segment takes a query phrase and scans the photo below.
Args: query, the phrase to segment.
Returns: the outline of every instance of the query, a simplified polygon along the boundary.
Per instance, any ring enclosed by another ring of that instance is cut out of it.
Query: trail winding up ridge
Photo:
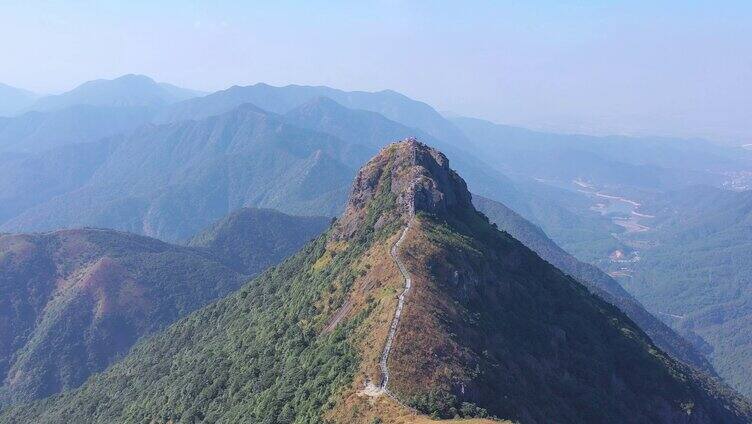
[[[394,339],[396,335],[406,298],[412,286],[412,279],[404,264],[399,258],[398,251],[405,238],[412,222],[411,218],[407,225],[404,229],[400,237],[391,248],[390,253],[404,279],[405,284],[404,289],[398,299],[398,303],[389,331],[385,346],[381,356],[379,364],[381,373],[381,380],[380,389],[391,396],[395,397],[388,391],[389,371],[387,363]]]

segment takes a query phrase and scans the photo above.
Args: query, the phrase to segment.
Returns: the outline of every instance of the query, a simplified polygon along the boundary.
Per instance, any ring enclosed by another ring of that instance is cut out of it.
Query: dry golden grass
[[[336,410],[336,414],[329,414],[328,419],[333,423],[371,424],[375,418],[379,418],[383,424],[429,424],[433,423],[476,424],[494,424],[504,423],[511,424],[511,421],[496,421],[488,419],[459,419],[435,420],[425,415],[417,414],[411,410],[399,404],[389,397],[384,395],[375,398],[367,397],[351,391],[346,399]]]
[[[465,423],[472,424],[499,423],[488,419],[446,420],[433,420],[429,417],[417,414],[412,410],[401,405],[386,395],[375,397],[366,396],[361,392],[368,380],[377,385],[380,381],[380,372],[378,364],[397,302],[397,297],[404,287],[404,281],[389,252],[392,246],[399,236],[399,231],[388,239],[375,245],[361,256],[356,262],[355,268],[366,270],[365,274],[356,279],[345,303],[348,309],[345,315],[337,318],[344,320],[349,319],[367,308],[370,299],[376,305],[352,337],[356,341],[361,359],[361,365],[350,387],[345,388],[336,406],[327,415],[327,420],[334,423],[370,424],[375,418],[379,418],[383,424],[411,423],[418,424],[441,423]],[[409,326],[401,326],[400,331],[415,326],[412,322]],[[336,317],[338,311],[329,311],[330,317]],[[412,243],[425,243],[425,240],[413,240]],[[407,303],[406,310],[410,309],[411,298]],[[410,262],[417,263],[416,258],[409,258]]]

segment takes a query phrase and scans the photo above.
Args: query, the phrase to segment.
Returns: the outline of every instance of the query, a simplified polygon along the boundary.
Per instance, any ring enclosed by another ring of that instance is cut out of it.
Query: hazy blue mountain
[[[117,107],[129,106],[148,107],[156,108],[198,96],[204,93],[178,87],[164,83],[158,83],[146,76],[129,74],[110,80],[101,79],[86,82],[66,93],[42,97],[31,106],[32,110],[42,111],[57,110],[76,105],[106,106]]]
[[[373,112],[347,108],[326,97],[318,97],[284,114],[285,119],[292,124],[331,134],[345,141],[360,142],[373,153],[390,141],[413,137],[441,149],[452,161],[457,170],[461,172],[473,192],[498,200],[542,227],[548,232],[586,258],[599,258],[622,246],[611,234],[621,229],[605,217],[591,210],[592,200],[582,193],[545,184],[529,178],[511,180],[486,162],[487,158],[463,148],[456,143],[438,139],[417,128],[411,128]]]
[[[117,139],[106,139],[99,142],[69,145],[34,154],[0,153],[0,222],[4,222],[30,208],[47,201],[56,196],[64,194],[81,187],[89,181],[96,170],[109,157],[117,143]]]
[[[501,229],[535,252],[543,259],[575,278],[602,299],[616,306],[640,326],[660,348],[680,360],[714,376],[715,372],[707,359],[691,343],[680,336],[661,321],[645,310],[643,306],[630,295],[618,282],[595,266],[580,261],[562,249],[544,233],[541,229],[501,203],[479,196],[473,196],[473,204]]]
[[[217,221],[188,241],[187,245],[210,252],[229,267],[246,274],[252,274],[275,264],[296,251],[307,242],[316,237],[329,227],[332,218],[324,217],[316,217],[292,216],[270,209],[242,208]]]
[[[375,112],[347,108],[329,98],[317,96],[277,117],[287,125],[328,134],[338,139],[336,154],[330,149],[329,156],[336,157],[341,161],[316,160],[318,172],[326,176],[316,184],[329,190],[325,194],[314,188],[307,201],[300,203],[286,201],[299,195],[284,192],[292,187],[285,183],[274,185],[279,178],[263,177],[256,188],[267,194],[256,197],[249,195],[228,205],[222,194],[213,197],[202,191],[194,191],[199,173],[182,173],[169,179],[154,180],[147,176],[156,173],[170,174],[173,165],[191,167],[197,164],[179,162],[191,156],[184,153],[175,154],[166,165],[158,162],[160,155],[174,155],[165,151],[163,138],[170,138],[166,146],[187,135],[174,129],[194,125],[186,122],[146,129],[123,144],[80,191],[60,198],[20,217],[4,227],[16,230],[51,229],[57,226],[82,225],[112,226],[116,220],[118,228],[150,235],[165,236],[163,225],[175,226],[186,225],[190,230],[171,229],[169,239],[176,240],[237,207],[245,205],[272,207],[293,213],[334,214],[341,209],[346,191],[345,181],[352,177],[355,167],[388,142],[414,136],[443,149],[467,178],[473,191],[501,201],[545,228],[561,240],[569,241],[570,233],[586,234],[598,221],[595,213],[577,216],[571,200],[578,197],[554,193],[547,186],[531,181],[522,185],[513,182],[474,155],[450,142],[433,137],[420,128],[409,127]],[[247,173],[262,172],[272,176],[276,172],[293,172],[283,160],[273,157],[266,161],[255,154],[246,165]],[[192,215],[182,215],[185,202],[199,202],[199,212]],[[166,224],[160,222],[168,211],[181,218]],[[219,176],[217,181],[227,178],[226,183],[237,187],[236,175]],[[142,169],[138,177],[131,175],[135,163],[153,168]],[[600,231],[608,237],[612,228],[604,223]],[[287,89],[269,88],[272,94],[288,93]],[[317,148],[316,135],[308,144],[312,152]],[[207,175],[199,187],[213,187]],[[244,133],[236,136],[238,145],[243,145]],[[164,128],[171,128],[175,133],[167,136]],[[134,179],[144,179],[145,184],[135,183]],[[336,181],[342,186],[327,185]],[[192,194],[201,201],[190,200]],[[203,102],[213,96],[197,99]],[[165,135],[151,135],[160,131]],[[288,178],[298,178],[289,173]],[[140,144],[134,140],[143,138]],[[594,236],[586,242],[598,239]],[[310,206],[311,212],[303,211]]]
[[[747,276],[752,272],[748,258],[752,236],[752,199],[748,191],[740,193],[696,184],[728,186],[735,173],[745,175],[752,164],[749,152],[737,147],[717,145],[706,141],[650,138],[602,137],[548,134],[466,118],[452,120],[468,135],[469,143],[488,161],[513,176],[518,187],[532,187],[532,183],[521,182],[526,178],[537,178],[539,183],[552,187],[547,194],[537,197],[546,201],[537,210],[512,208],[540,226],[568,251],[581,259],[599,264],[620,277],[624,285],[646,308],[694,343],[697,350],[702,351],[725,380],[746,394],[752,393],[752,358],[748,353],[752,347],[752,306]],[[630,210],[600,215],[589,210],[604,200],[592,197],[594,192],[627,197],[639,203],[639,212],[648,217],[644,229],[629,232],[610,224],[602,218],[634,215]],[[615,260],[611,255],[622,252],[636,256]],[[554,206],[546,202],[557,192],[561,194]],[[560,205],[567,205],[564,215],[555,212]],[[588,187],[574,186],[572,179],[585,183]],[[576,192],[589,192],[590,198]]]
[[[30,106],[38,97],[35,93],[0,83],[0,117],[13,115]]]
[[[77,105],[47,112],[28,112],[22,115],[10,118],[0,118],[0,152],[19,152],[34,153],[70,144],[93,142],[106,137],[129,132],[138,127],[148,123],[153,118],[153,111],[145,107],[122,106],[118,107],[110,106]]]
[[[285,114],[292,123],[350,139],[375,148],[378,141],[389,135],[401,135],[391,140],[404,138],[404,134],[416,137],[442,149],[464,175],[473,191],[503,202],[514,210],[543,227],[559,242],[563,242],[589,258],[621,246],[611,235],[618,227],[589,209],[591,205],[584,202],[587,198],[575,191],[556,190],[527,176],[514,175],[520,182],[512,182],[496,161],[496,157],[481,150],[474,150],[474,146],[458,128],[425,103],[415,101],[393,92],[347,92],[326,87],[293,86],[275,87],[263,84],[253,86],[235,87],[206,96],[181,102],[167,108],[156,120],[166,122],[200,118],[223,112],[245,102],[250,102],[262,108]],[[596,245],[596,253],[581,246]],[[579,208],[572,207],[571,197],[579,204]],[[584,240],[577,237],[584,234],[588,236]],[[523,164],[526,158],[517,158]],[[632,167],[638,175],[641,170]]]
[[[286,121],[294,125],[330,134],[359,147],[359,149],[369,155],[375,154],[386,144],[411,137],[417,138],[427,144],[441,149],[453,162],[456,168],[463,173],[473,191],[522,207],[528,202],[526,194],[519,191],[513,182],[468,151],[455,147],[454,143],[450,143],[432,136],[419,128],[409,127],[375,112],[359,109],[350,109],[327,97],[317,97],[287,112],[284,116]]]
[[[348,108],[366,110],[378,113],[392,120],[413,128],[418,128],[438,139],[463,139],[464,135],[430,106],[425,103],[414,100],[391,90],[377,92],[345,91],[322,86],[307,86],[291,85],[283,87],[276,87],[265,84],[258,84],[244,87],[237,86],[202,97],[188,100],[174,105],[167,109],[158,119],[162,122],[172,122],[187,119],[197,119],[226,112],[244,103],[251,103],[265,110],[283,114],[318,97],[327,97]]]
[[[546,133],[497,124],[475,118],[452,118],[452,122],[466,134],[470,148],[506,173],[570,183],[575,178],[601,185],[629,186],[646,189],[668,189],[700,183],[720,185],[725,179],[723,172],[746,169],[752,162],[752,152],[736,147],[719,145],[699,139],[639,138],[614,136],[602,137]]]
[[[155,236],[168,240],[185,239],[215,220],[242,206],[268,207],[304,215],[332,215],[341,209],[347,194],[347,183],[353,174],[360,156],[353,157],[347,143],[331,136],[286,124],[280,116],[246,105],[228,113],[198,121],[145,127],[122,139],[85,185],[31,209],[5,223],[3,229],[22,229],[34,231],[85,225],[115,228]]]

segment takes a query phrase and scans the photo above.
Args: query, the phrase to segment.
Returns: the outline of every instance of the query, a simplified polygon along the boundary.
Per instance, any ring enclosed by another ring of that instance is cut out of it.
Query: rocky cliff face
[[[443,153],[412,138],[390,144],[364,166],[358,173],[353,184],[345,212],[338,222],[338,237],[351,237],[365,222],[368,215],[367,205],[380,195],[392,198],[395,207],[379,219],[376,226],[381,227],[386,220],[397,218],[405,220],[419,212],[423,212],[439,216],[447,216],[451,210],[472,208],[471,196],[463,179],[449,167],[449,161]]]

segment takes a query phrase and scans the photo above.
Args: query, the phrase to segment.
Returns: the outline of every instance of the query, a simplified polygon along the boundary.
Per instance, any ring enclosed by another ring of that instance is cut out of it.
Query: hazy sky
[[[391,88],[445,110],[528,127],[585,132],[696,136],[752,143],[752,1],[396,1],[271,1],[267,2],[191,1],[0,1],[0,82],[41,92],[61,92],[89,79],[116,77],[125,73],[139,73],[186,87],[210,90],[262,82],[273,84],[323,84],[345,89],[377,90]]]

